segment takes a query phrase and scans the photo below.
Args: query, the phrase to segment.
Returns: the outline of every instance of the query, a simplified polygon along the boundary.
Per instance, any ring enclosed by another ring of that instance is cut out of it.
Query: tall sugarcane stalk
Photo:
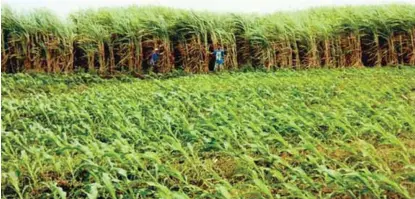
[[[326,38],[324,41],[324,66],[328,67],[329,66],[331,65],[330,54],[330,41]]]
[[[6,72],[6,65],[8,62],[9,54],[10,54],[6,48],[6,45],[8,45],[4,42],[8,41],[5,39],[5,35],[3,29],[1,29],[1,47],[2,45],[1,50],[1,72]]]
[[[413,28],[409,31],[410,39],[410,43],[412,52],[410,53],[409,64],[411,65],[415,65],[415,28]]]
[[[75,60],[87,59],[83,66],[91,71],[97,68],[100,73],[115,73],[117,69],[142,73],[144,56],[141,38],[145,36],[153,39],[163,46],[166,54],[161,56],[159,73],[167,73],[175,69],[170,57],[172,52],[180,44],[181,57],[184,69],[189,72],[207,72],[209,68],[209,46],[219,44],[228,49],[225,64],[227,69],[233,69],[246,64],[264,65],[269,70],[275,66],[303,68],[324,66],[331,67],[362,66],[367,63],[378,66],[404,64],[415,65],[415,22],[411,14],[415,8],[410,6],[393,6],[389,7],[375,6],[371,10],[364,7],[325,9],[317,9],[312,12],[306,11],[295,13],[280,13],[263,16],[219,14],[181,11],[158,8],[143,8],[113,9],[80,11],[71,15],[70,21],[64,21],[47,12],[35,12],[30,15],[16,15],[11,12],[2,12],[2,71],[17,72],[21,71],[72,72],[75,68]],[[365,44],[361,44],[363,36]],[[403,29],[407,32],[402,36]],[[116,34],[116,39],[110,36]],[[76,49],[72,44],[76,42]],[[396,20],[402,17],[402,21]]]
[[[375,33],[374,34],[374,41],[375,45],[376,57],[375,66],[381,66],[382,62],[382,52],[379,39],[379,35]]]

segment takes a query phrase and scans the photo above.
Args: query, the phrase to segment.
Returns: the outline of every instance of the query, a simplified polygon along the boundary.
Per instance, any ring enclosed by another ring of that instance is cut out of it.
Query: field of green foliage
[[[195,75],[166,79],[141,80],[129,78],[104,80],[88,74],[52,75],[2,74],[2,131],[1,152],[2,184],[1,189],[3,198],[181,198],[406,198],[415,198],[415,68],[399,68],[357,69],[320,69],[304,71],[283,70],[275,72],[228,73],[209,75]]]

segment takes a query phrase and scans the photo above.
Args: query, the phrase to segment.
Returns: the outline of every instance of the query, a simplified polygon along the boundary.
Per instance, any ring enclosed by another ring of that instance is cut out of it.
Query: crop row
[[[39,76],[35,78],[19,74],[19,78],[7,75],[2,78],[3,88],[2,113],[2,196],[12,198],[68,197],[73,198],[95,197],[112,198],[298,198],[415,198],[414,186],[415,158],[415,70],[411,68],[397,69],[383,68],[379,69],[342,70],[332,69],[291,72],[203,75],[165,80],[142,81],[134,79],[127,83],[111,80],[81,84],[49,84],[60,81],[66,77]],[[27,87],[30,92],[21,92],[15,88]],[[44,80],[46,87],[38,86]]]
[[[225,65],[226,69],[234,69],[246,65],[268,68],[300,68],[401,65],[415,65],[415,6],[400,5],[318,8],[295,12],[282,12],[264,15],[246,14],[227,14],[191,11],[159,7],[104,8],[96,10],[83,10],[73,13],[64,21],[45,9],[26,14],[20,14],[5,6],[2,11],[2,71],[12,72],[25,71],[67,72],[78,70],[97,71],[102,74],[111,74],[119,72],[134,73],[158,72],[165,73],[180,68],[187,72],[205,72],[212,70],[214,58],[209,55],[219,44],[226,49]],[[148,57],[152,50],[157,47],[163,52],[155,69],[149,66]]]

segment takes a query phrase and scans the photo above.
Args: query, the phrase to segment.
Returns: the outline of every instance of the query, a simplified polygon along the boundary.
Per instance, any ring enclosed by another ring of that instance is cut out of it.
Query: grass
[[[104,80],[91,75],[2,75],[2,198],[37,198],[41,197],[70,198],[149,198],[380,198],[415,198],[415,68],[404,67],[400,68],[358,69],[320,69],[304,71],[281,70],[277,72],[225,73],[214,75],[187,76],[162,80],[140,80],[131,78]]]

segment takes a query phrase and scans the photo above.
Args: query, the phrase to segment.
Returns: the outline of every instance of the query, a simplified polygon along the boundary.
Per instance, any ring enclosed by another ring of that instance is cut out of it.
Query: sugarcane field
[[[358,5],[318,6],[289,11],[285,10],[260,13],[220,12],[190,8],[158,5],[101,6],[72,10],[65,15],[47,7],[19,11],[10,0],[1,6],[1,198],[83,198],[96,199],[100,198],[227,199],[327,198],[344,199],[398,198],[415,199],[415,3]],[[243,7],[235,1],[233,7]]]

